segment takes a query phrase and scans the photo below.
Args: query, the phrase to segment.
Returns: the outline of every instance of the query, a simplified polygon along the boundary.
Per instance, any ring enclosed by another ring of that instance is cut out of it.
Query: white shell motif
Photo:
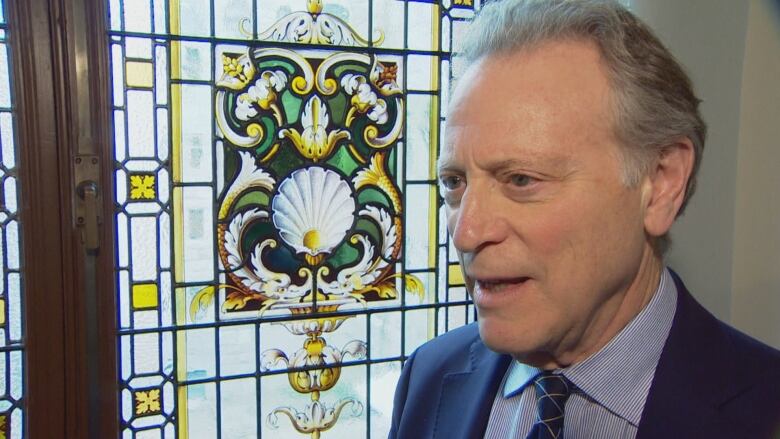
[[[273,222],[285,242],[299,253],[305,253],[312,256],[324,253],[329,253],[341,242],[352,225],[356,208],[351,189],[337,172],[314,166],[297,170],[280,184],[278,193],[272,200]]]

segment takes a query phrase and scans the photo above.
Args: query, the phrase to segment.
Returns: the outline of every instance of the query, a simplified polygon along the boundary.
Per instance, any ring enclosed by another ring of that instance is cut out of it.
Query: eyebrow
[[[571,160],[567,157],[558,156],[554,157],[540,154],[528,159],[522,159],[514,158],[503,160],[498,160],[488,163],[484,168],[491,173],[495,174],[518,168],[525,168],[537,166],[541,163],[554,169],[563,169]],[[443,159],[443,155],[437,162],[437,172],[440,173],[444,171],[462,171],[462,167],[452,162],[452,160]]]

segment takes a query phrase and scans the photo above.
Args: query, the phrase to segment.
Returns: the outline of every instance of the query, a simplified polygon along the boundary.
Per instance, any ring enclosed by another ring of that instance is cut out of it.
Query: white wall
[[[732,285],[733,285],[731,319],[734,325],[771,344],[780,347],[780,2],[767,0],[751,1],[749,8],[742,83],[740,131],[737,164],[737,182]]]
[[[756,337],[780,348],[780,195],[780,98],[780,59],[780,14],[771,12],[779,2],[771,0],[631,0],[631,9],[650,25],[686,68],[703,103],[702,112],[709,129],[697,191],[686,213],[673,228],[672,236],[674,243],[668,258],[668,264],[679,272],[694,295],[714,314]]]
[[[632,0],[631,9],[653,28],[661,39],[685,67],[692,79],[698,96],[703,100],[701,110],[709,130],[698,181],[698,188],[684,216],[679,219],[672,232],[673,246],[668,258],[668,264],[680,274],[691,292],[711,311],[724,320],[730,320],[735,191],[741,79],[748,5],[745,1],[725,0]]]

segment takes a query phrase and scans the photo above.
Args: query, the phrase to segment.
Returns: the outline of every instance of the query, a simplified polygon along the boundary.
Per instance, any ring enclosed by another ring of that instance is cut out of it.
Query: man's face
[[[589,350],[590,345],[596,345],[633,284],[643,259],[650,254],[643,226],[643,183],[631,189],[621,181],[620,149],[614,134],[608,80],[596,47],[586,42],[547,42],[529,50],[488,57],[473,65],[460,79],[448,115],[445,140],[440,159],[440,184],[446,207],[449,231],[460,258],[468,288],[478,310],[480,335],[489,348],[523,359]]]

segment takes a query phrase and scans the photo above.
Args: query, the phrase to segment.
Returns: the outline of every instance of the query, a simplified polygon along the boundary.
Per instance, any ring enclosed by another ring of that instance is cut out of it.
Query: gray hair
[[[612,88],[616,135],[623,147],[623,180],[626,185],[635,186],[650,168],[662,149],[686,136],[692,142],[695,156],[693,167],[679,215],[681,215],[695,188],[696,175],[700,164],[707,130],[698,109],[700,101],[695,95],[690,80],[678,62],[646,25],[617,2],[608,0],[505,0],[487,2],[471,25],[458,55],[467,65],[486,56],[519,50],[553,40],[586,40],[596,43],[609,73]],[[663,255],[670,240],[665,235],[656,244],[656,250]]]

